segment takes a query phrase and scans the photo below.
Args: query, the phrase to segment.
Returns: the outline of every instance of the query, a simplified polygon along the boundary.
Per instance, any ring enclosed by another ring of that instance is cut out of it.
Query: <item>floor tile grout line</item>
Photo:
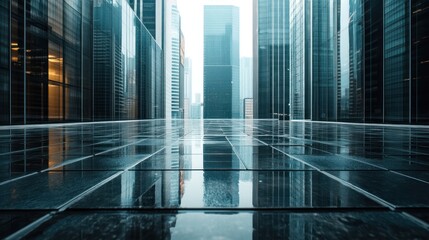
[[[215,208],[205,207],[182,207],[184,208],[176,207],[178,208],[173,207],[159,208],[129,207],[111,208],[107,207],[97,208],[84,208],[86,207],[69,208],[65,211],[69,212],[97,212],[101,211],[112,212],[117,212],[132,211],[141,212],[160,213],[165,212],[188,211],[220,211],[243,212],[268,212],[272,211],[281,212],[299,213],[330,212],[354,212],[369,211],[392,212],[389,208],[381,206],[367,207],[307,207],[309,208],[301,207],[236,207],[219,207]],[[396,214],[401,212],[395,211]]]
[[[130,146],[138,144],[145,141],[147,139],[142,139],[135,142],[118,147],[119,148],[110,149],[101,153],[94,154],[71,160],[55,166],[45,169],[28,174],[27,175],[12,179],[2,182],[0,182],[0,186],[5,185],[12,182],[20,180],[27,177],[54,170],[80,161],[88,159],[92,157],[99,156],[106,153],[119,150]],[[114,171],[119,171],[117,170],[111,170]]]
[[[90,158],[94,157],[94,155],[89,155],[80,158],[74,159],[67,161],[55,166],[39,171],[39,173],[42,173],[50,171],[56,171],[54,170],[74,163],[86,160]],[[57,171],[59,171],[58,169]]]
[[[418,225],[419,225],[424,228],[428,231],[429,231],[429,223],[425,222],[425,221],[418,218],[406,212],[402,211],[401,214],[405,216],[404,217],[408,218],[411,221]]]
[[[291,120],[288,122],[292,123],[296,122],[297,123],[314,123],[324,125],[335,125],[333,124],[340,125],[346,125],[359,126],[378,127],[384,127],[405,128],[403,127],[412,129],[413,128],[417,128],[428,129],[429,127],[429,126],[425,125],[416,125],[408,124],[410,125],[400,124],[388,124],[382,123],[384,124],[370,123],[361,123],[341,122],[323,121],[319,121],[299,120]]]
[[[121,175],[145,160],[165,149],[165,145],[164,147],[153,153],[147,156],[137,163],[122,171],[119,171],[111,176],[107,178],[76,196],[59,206],[57,210],[51,212],[49,215],[49,218],[46,217],[47,215],[37,220],[22,228],[5,239],[23,238],[42,224],[59,213],[64,211],[73,204],[101,187],[110,181]]]
[[[336,181],[345,186],[346,186],[367,197],[382,205],[387,207],[393,211],[395,209],[395,205],[392,204],[375,195],[368,192],[348,182],[336,177],[333,175],[314,166],[284,152],[276,148],[275,149],[282,152],[288,156],[309,166],[314,168],[326,176]]]
[[[142,120],[131,120],[109,121],[101,121],[89,122],[67,123],[59,123],[37,124],[18,125],[6,126],[0,126],[0,130],[12,130],[31,129],[45,128],[47,127],[51,128],[72,127],[83,126],[92,125],[113,124],[137,123],[142,123],[154,121],[160,121],[165,122],[168,120],[164,119],[146,119]]]
[[[421,182],[428,184],[429,184],[429,182],[421,179],[417,178],[404,174],[398,171],[401,171],[399,170],[390,170],[390,172],[391,172],[398,175],[408,178]],[[429,170],[427,170],[423,172],[428,172]]]
[[[49,220],[54,217],[55,213],[53,212],[49,213],[48,213],[38,219],[37,219],[24,227],[4,238],[6,240],[22,239],[23,238],[36,229]]]
[[[225,137],[231,146],[231,147],[234,152],[234,153],[246,169],[247,170],[249,170],[249,168],[244,162],[241,157],[237,152],[235,148],[232,144],[227,136],[225,136]]]
[[[385,200],[369,192],[368,192],[361,188],[355,185],[337,177],[333,175],[328,172],[324,171],[320,171],[321,173],[330,178],[334,180],[335,180],[343,185],[348,187],[373,200],[377,202],[382,205],[386,206],[387,207],[393,211],[395,211],[396,207],[394,204],[392,204]]]
[[[33,172],[29,174],[26,174],[26,175],[11,179],[1,182],[0,181],[0,186],[8,184],[22,179],[32,176],[36,175],[40,172]]]

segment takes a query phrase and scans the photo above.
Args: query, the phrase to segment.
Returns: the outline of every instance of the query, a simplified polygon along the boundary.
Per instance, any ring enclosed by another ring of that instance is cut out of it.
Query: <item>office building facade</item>
[[[365,122],[384,123],[428,123],[428,110],[422,107],[428,100],[424,92],[427,87],[427,74],[425,66],[428,60],[427,45],[428,32],[425,27],[428,23],[428,2],[404,0],[396,1],[374,1],[364,0],[342,1],[338,0],[326,1],[317,1],[307,0],[303,1],[291,0],[290,2],[280,1],[277,5],[284,4],[290,8],[290,19],[285,29],[289,31],[290,53],[290,63],[280,64],[282,67],[290,69],[289,96],[290,109],[285,112],[290,113],[290,119],[300,120]],[[270,85],[263,83],[270,78],[265,75],[279,68],[274,61],[267,61],[264,43],[272,33],[266,33],[280,25],[278,20],[272,27],[264,25],[275,17],[280,8],[266,7],[274,2],[261,0],[256,2],[255,8],[258,33],[255,36],[256,42],[254,52],[257,56],[254,64],[255,70],[254,84],[255,88],[255,118],[279,118],[275,116],[263,115],[260,109],[269,109],[275,106],[272,102],[260,100],[264,93],[272,97],[271,101],[278,98],[268,90]]]
[[[94,120],[116,120],[150,118],[158,118],[163,116],[161,99],[156,95],[162,92],[161,63],[161,49],[155,42],[151,35],[125,0],[114,3],[106,1],[99,1],[94,7]]]
[[[165,116],[167,119],[178,118],[180,110],[179,111],[180,99],[179,93],[180,63],[180,17],[177,6],[177,0],[165,0],[164,5],[164,18],[163,33],[164,67],[165,89]]]
[[[1,72],[0,125],[21,124],[102,120],[162,118],[164,114],[156,114],[154,105],[164,106],[163,100],[156,98],[163,89],[162,66],[162,50],[149,33],[139,17],[126,0],[110,1],[27,1],[3,1],[0,5],[1,19],[0,50]],[[154,99],[150,105],[146,104],[148,98]],[[152,93],[146,85],[156,90]]]
[[[254,65],[253,73],[254,83],[253,89],[254,109],[255,118],[268,118],[289,119],[289,89],[290,85],[289,80],[289,65],[290,60],[289,51],[290,32],[289,25],[289,0],[277,0],[273,1],[263,0],[256,0],[254,3]]]
[[[205,6],[204,9],[204,118],[239,118],[240,114],[240,103],[239,52],[239,11],[238,7],[230,6]]]
[[[0,95],[0,124],[21,124],[70,121],[83,121],[92,119],[92,50],[92,1],[57,1],[49,0],[36,3],[32,1],[3,1],[0,5],[1,18],[0,48],[1,58]]]
[[[192,59],[188,58],[185,58],[184,67],[184,118],[186,119],[191,117],[191,113],[192,95]]]
[[[180,51],[179,72],[179,118],[183,119],[185,114],[185,64],[185,48],[186,44],[185,43],[185,39],[184,35],[182,31],[180,31]]]
[[[240,118],[244,118],[245,114],[243,110],[243,105],[244,99],[249,98],[253,98],[253,69],[252,71],[253,66],[253,62],[251,57],[242,57],[240,60],[240,110],[241,108],[240,114]]]

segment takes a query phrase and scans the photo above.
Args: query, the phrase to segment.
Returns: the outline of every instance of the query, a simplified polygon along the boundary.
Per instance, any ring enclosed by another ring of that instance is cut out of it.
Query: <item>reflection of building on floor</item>
[[[206,170],[204,173],[204,205],[207,207],[235,207],[239,205],[239,171],[230,171],[226,170],[222,171],[209,171],[215,169],[238,169],[239,165],[238,159],[233,160],[232,155],[204,155],[204,169]]]

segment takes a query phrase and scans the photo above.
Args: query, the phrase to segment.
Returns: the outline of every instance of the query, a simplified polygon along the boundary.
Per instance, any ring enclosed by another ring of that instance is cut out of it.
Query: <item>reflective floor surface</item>
[[[0,238],[57,239],[302,239],[429,239],[429,127],[322,123],[310,122],[283,122],[267,120],[197,120],[175,121],[153,120],[145,121],[0,127]]]

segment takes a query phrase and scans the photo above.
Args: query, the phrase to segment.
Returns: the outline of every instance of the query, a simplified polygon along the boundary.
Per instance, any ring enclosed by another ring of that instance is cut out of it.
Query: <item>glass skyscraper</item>
[[[0,37],[1,64],[0,69],[0,124],[17,124],[59,122],[153,118],[163,118],[164,100],[159,96],[163,96],[162,59],[162,50],[152,37],[130,4],[137,9],[143,1],[118,0],[114,1],[61,1],[51,0],[41,1],[27,0],[21,1],[11,0],[0,3],[1,30]]]
[[[18,124],[69,121],[92,120],[92,61],[92,1],[57,1],[53,0],[41,1],[21,1],[11,0],[0,3],[1,29],[0,59],[1,63],[0,91],[0,124]]]
[[[165,117],[168,119],[179,117],[179,97],[180,60],[180,17],[177,5],[177,0],[165,0],[163,12],[164,16],[164,21],[163,30],[164,34],[163,39],[164,61],[165,94]]]
[[[240,69],[239,54],[239,8],[232,6],[205,6],[204,9],[204,118],[240,118],[240,80],[239,73]]]
[[[158,111],[162,104],[155,94],[160,93],[158,89],[162,87],[161,80],[157,75],[161,75],[161,59],[160,48],[126,1],[122,0],[114,3],[103,1],[94,6],[94,120],[114,120],[148,118],[155,118],[163,115]]]
[[[289,0],[277,0],[273,1],[263,0],[254,1],[256,11],[255,12],[255,20],[258,27],[256,28],[254,46],[255,50],[254,54],[254,58],[257,63],[254,69],[254,118],[268,118],[289,119],[289,100],[290,84],[289,80],[290,62],[290,51],[289,44],[290,40],[289,31]]]
[[[275,109],[274,100],[280,98],[279,102],[285,102],[289,99],[290,108],[287,112],[291,119],[304,119],[322,121],[338,121],[392,123],[428,123],[428,110],[423,107],[429,101],[424,92],[427,87],[427,70],[428,59],[426,45],[429,34],[425,27],[428,23],[428,4],[424,1],[397,0],[387,1],[352,0],[346,1],[337,0],[321,1],[312,0],[270,1],[258,0],[255,9],[257,13],[258,33],[255,37],[258,48],[253,49],[256,57],[255,68],[259,69],[255,78],[255,109],[257,118],[279,118],[274,115],[262,114],[261,109]],[[290,63],[280,63],[281,67],[290,69],[289,95],[277,97],[275,93],[283,89],[279,84],[273,87],[267,83],[271,73],[279,68],[278,60],[282,57],[270,57],[267,52],[266,42],[278,40],[270,31],[279,32],[290,32],[285,41],[290,42]],[[280,5],[289,7],[290,19],[284,26],[280,26],[281,21],[276,20]],[[273,24],[266,24],[273,20]],[[270,4],[277,6],[272,8]]]

